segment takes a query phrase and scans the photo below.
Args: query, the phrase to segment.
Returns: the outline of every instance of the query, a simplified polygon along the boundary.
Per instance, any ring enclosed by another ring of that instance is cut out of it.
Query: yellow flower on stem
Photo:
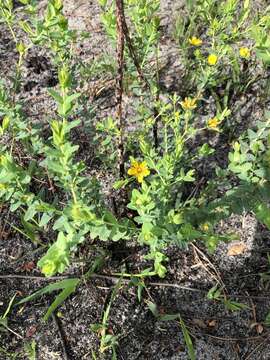
[[[180,103],[182,107],[185,111],[190,110],[191,110],[195,109],[197,105],[196,104],[196,99],[192,99],[192,98],[187,97]]]
[[[213,129],[217,129],[218,125],[219,125],[219,121],[218,118],[214,117],[214,118],[209,119],[207,123],[208,127]]]
[[[144,177],[148,176],[150,173],[149,169],[148,169],[146,161],[141,162],[135,161],[133,161],[129,170],[128,169],[128,174],[136,177],[138,182],[141,183],[142,183]]]
[[[251,54],[249,49],[246,47],[242,47],[239,49],[239,53],[241,57],[247,59],[249,58]]]
[[[218,60],[218,59],[217,55],[213,54],[210,54],[208,57],[208,64],[212,66],[215,65],[216,65],[216,64]]]
[[[202,45],[202,40],[194,36],[190,38],[189,39],[189,43],[194,46],[198,46]]]

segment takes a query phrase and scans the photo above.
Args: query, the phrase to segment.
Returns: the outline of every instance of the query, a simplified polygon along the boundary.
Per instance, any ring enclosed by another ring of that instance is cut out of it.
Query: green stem
[[[17,44],[17,39],[15,34],[11,26],[9,21],[6,19],[5,18],[8,27],[10,31],[12,36],[15,43]]]
[[[151,164],[152,168],[156,171],[162,182],[164,186],[166,186],[166,182],[165,181],[161,175],[159,171],[155,165],[153,160],[150,158],[147,159],[151,162]]]

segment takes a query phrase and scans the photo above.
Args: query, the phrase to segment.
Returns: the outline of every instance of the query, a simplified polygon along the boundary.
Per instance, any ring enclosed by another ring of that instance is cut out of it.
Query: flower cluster
[[[239,52],[240,57],[244,59],[249,59],[251,55],[251,52],[249,48],[245,47],[240,47]],[[188,39],[189,44],[196,47],[201,46],[203,43],[201,39],[195,36],[192,36],[192,37]],[[218,56],[214,53],[210,53],[207,58],[207,61],[210,66],[213,66],[217,64],[218,60]],[[200,50],[195,50],[195,52],[198,51]]]

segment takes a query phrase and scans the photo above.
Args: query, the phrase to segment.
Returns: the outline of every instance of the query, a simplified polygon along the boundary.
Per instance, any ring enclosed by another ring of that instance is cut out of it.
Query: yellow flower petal
[[[139,174],[141,175],[137,175],[137,181],[140,183],[142,183],[144,176],[143,174]]]
[[[217,55],[213,54],[210,54],[208,57],[208,64],[212,66],[215,65],[216,65],[216,64],[218,60],[218,59]]]
[[[200,46],[202,44],[202,40],[194,36],[189,39],[189,43],[194,46]]]
[[[189,98],[189,96],[187,99],[187,97],[180,103],[183,109],[186,110],[191,110],[195,109],[197,105],[196,104],[196,99]]]
[[[148,176],[150,173],[150,172],[147,166],[147,162],[145,161],[141,162],[141,163],[137,161],[133,161],[131,165],[131,167],[128,171],[128,174],[136,177],[138,182],[140,183],[142,182],[144,177]]]
[[[128,175],[132,175],[131,176],[136,174],[136,169],[132,167],[129,169],[128,170]]]
[[[207,123],[208,127],[215,129],[218,127],[219,123],[219,122],[218,118],[214,117],[214,118],[209,119]]]
[[[239,53],[241,57],[246,59],[250,57],[250,50],[246,47],[242,47],[239,49]]]
[[[150,171],[151,170],[147,169],[144,171],[144,175],[145,177],[149,175],[150,175]]]
[[[139,166],[139,162],[135,160],[131,162],[133,163],[132,164],[131,163],[132,167],[136,167]]]

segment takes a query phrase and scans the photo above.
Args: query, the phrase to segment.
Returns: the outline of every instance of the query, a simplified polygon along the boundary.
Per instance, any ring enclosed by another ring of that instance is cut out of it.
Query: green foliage
[[[259,18],[256,23],[254,23],[251,29],[251,35],[255,42],[255,48],[256,54],[263,62],[266,66],[269,66],[270,62],[270,54],[269,50],[270,42],[269,36],[270,22],[269,13],[270,7],[268,6],[265,10],[265,15]]]
[[[265,35],[269,27],[269,15],[257,14],[252,20],[250,1],[226,0],[220,5],[215,1],[188,1],[184,10],[187,16],[177,20],[175,32],[185,64],[183,94],[159,97],[159,69],[160,5],[158,0],[125,1],[125,11],[130,32],[126,38],[124,91],[134,96],[130,125],[121,130],[114,116],[93,121],[89,145],[94,148],[94,158],[99,160],[100,173],[113,175],[114,185],[106,191],[88,164],[80,160],[82,145],[77,139],[77,133],[86,132],[84,110],[90,106],[83,91],[85,83],[83,76],[87,73],[87,79],[106,70],[115,72],[115,62],[104,55],[104,64],[91,64],[90,68],[75,56],[74,43],[85,36],[70,30],[63,12],[63,3],[59,0],[49,0],[44,13],[39,15],[35,1],[22,0],[24,20],[18,20],[11,1],[0,1],[1,19],[12,35],[18,58],[13,77],[0,82],[0,132],[2,139],[0,149],[0,197],[21,220],[21,226],[11,226],[47,250],[37,264],[46,276],[64,272],[71,262],[80,244],[87,240],[116,241],[134,240],[150,249],[144,258],[153,264],[141,274],[166,276],[166,249],[172,243],[184,247],[194,240],[203,241],[210,252],[214,251],[219,241],[233,239],[233,235],[217,235],[214,230],[217,221],[244,210],[253,211],[260,221],[270,227],[268,178],[269,174],[269,119],[259,122],[236,139],[229,130],[234,115],[230,109],[231,93],[240,93],[254,81],[246,71],[246,67],[256,61],[266,61],[268,39]],[[55,105],[55,110],[43,124],[28,118],[23,101],[19,100],[22,65],[30,48],[37,46],[45,48],[58,75],[58,85],[47,90]],[[228,158],[228,169],[218,169],[200,189],[200,166],[215,154],[216,149],[203,139],[205,134],[221,134],[228,131],[233,142]],[[100,1],[102,21],[107,34],[115,46],[116,39],[116,19],[114,2]],[[117,140],[123,131],[125,142],[125,158],[130,157],[130,167],[125,178],[117,178]],[[108,196],[114,191],[124,194],[118,215],[108,204]],[[201,116],[209,93],[215,100],[215,112]],[[25,33],[28,42],[18,40],[15,29],[18,25]],[[242,47],[249,35],[255,42],[248,48]],[[144,76],[144,81],[138,75],[138,65]],[[158,133],[153,142],[153,130]],[[221,86],[224,91],[222,96],[218,90]],[[231,181],[237,179],[237,185]]]
[[[269,174],[268,171],[268,144],[269,130],[270,122],[269,113],[266,113],[266,121],[256,122],[257,130],[248,129],[247,134],[244,134],[238,141],[233,144],[233,151],[229,155],[229,159],[230,163],[228,169],[237,175],[240,179],[250,183],[264,183]]]

